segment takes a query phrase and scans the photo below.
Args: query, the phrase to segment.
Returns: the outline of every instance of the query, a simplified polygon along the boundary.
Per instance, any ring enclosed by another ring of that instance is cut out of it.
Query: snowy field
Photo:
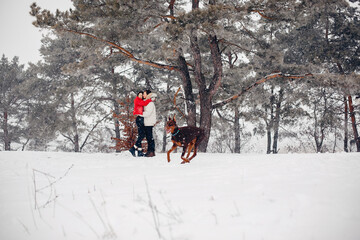
[[[320,154],[248,155],[219,154],[200,154],[189,164],[181,165],[180,154],[172,154],[172,162],[167,163],[165,154],[158,154],[153,158],[134,158],[127,153],[115,154],[100,154],[37,152],[0,152],[0,240],[50,240],[63,239],[80,240],[105,239],[144,240],[160,239],[179,240],[354,240],[360,240],[360,153]]]

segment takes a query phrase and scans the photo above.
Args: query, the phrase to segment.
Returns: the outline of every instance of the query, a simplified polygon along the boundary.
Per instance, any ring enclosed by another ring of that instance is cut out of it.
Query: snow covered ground
[[[9,240],[103,239],[150,240],[154,239],[199,240],[311,240],[360,240],[360,153],[320,154],[246,155],[222,154],[199,154],[190,164],[180,165],[180,154],[172,154],[172,162],[167,163],[165,154],[158,154],[153,158],[134,158],[127,153],[113,154],[58,153],[52,152],[0,152],[0,239]]]

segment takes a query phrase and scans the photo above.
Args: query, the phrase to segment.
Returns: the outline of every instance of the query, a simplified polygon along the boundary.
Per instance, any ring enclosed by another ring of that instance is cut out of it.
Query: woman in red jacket
[[[134,157],[136,157],[136,153],[135,155],[136,149],[138,152],[138,156],[144,156],[142,149],[142,145],[141,143],[143,139],[144,139],[146,134],[145,133],[144,118],[141,116],[143,113],[144,106],[147,106],[151,101],[151,99],[145,100],[144,102],[143,97],[143,91],[139,91],[141,92],[138,92],[137,96],[134,101],[134,108],[133,115],[136,116],[136,124],[138,128],[138,137],[136,142],[134,146],[130,149],[129,150]]]

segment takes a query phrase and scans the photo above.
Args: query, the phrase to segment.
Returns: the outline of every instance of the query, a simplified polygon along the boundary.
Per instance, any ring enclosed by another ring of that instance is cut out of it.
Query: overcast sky
[[[9,60],[12,60],[14,56],[18,56],[20,63],[25,64],[29,62],[35,63],[41,59],[40,55],[38,51],[41,45],[41,37],[43,33],[37,28],[32,25],[34,18],[29,14],[30,10],[30,5],[35,2],[43,9],[48,9],[52,11],[57,9],[66,10],[72,7],[72,3],[71,0],[0,0],[0,58],[4,54]]]

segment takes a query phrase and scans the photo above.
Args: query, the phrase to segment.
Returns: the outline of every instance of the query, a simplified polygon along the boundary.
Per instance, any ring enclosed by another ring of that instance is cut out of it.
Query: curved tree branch
[[[115,43],[98,37],[94,35],[89,33],[81,32],[69,29],[61,29],[64,31],[76,34],[87,36],[96,40],[102,42],[115,48],[119,50],[121,54],[122,54],[131,60],[137,62],[141,64],[148,65],[157,68],[162,69],[166,69],[172,71],[172,70],[179,71],[179,68],[176,66],[166,65],[150,61],[138,59],[130,52],[124,48]]]
[[[267,76],[257,81],[246,88],[244,88],[237,94],[229,98],[215,104],[212,105],[213,109],[221,107],[235,100],[245,93],[249,91],[255,87],[271,79],[281,77],[289,79],[299,79],[304,78],[310,76],[314,76],[310,73],[302,75],[294,75],[284,74],[280,72],[277,73],[274,73]]]

